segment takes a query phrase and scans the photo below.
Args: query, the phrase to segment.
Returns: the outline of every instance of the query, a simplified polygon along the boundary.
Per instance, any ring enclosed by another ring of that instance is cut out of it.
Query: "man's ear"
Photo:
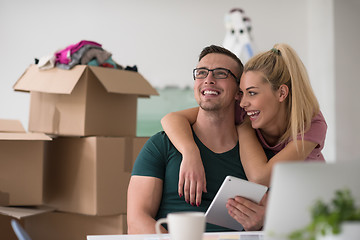
[[[289,89],[287,85],[283,84],[279,87],[278,91],[279,101],[280,102],[281,102],[285,101],[289,94]]]
[[[235,100],[240,101],[241,101],[241,98],[242,94],[240,90],[241,89],[239,89],[236,94],[235,96]]]

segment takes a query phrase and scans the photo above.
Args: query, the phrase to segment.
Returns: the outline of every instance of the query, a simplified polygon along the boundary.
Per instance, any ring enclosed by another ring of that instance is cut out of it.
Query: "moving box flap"
[[[23,74],[14,85],[13,88],[17,91],[25,91],[27,92],[32,91],[49,93],[62,94],[70,94],[81,77],[83,73],[87,66],[85,65],[77,65],[70,70],[66,70],[62,69],[56,67],[49,70],[41,70],[35,65],[31,65]]]
[[[0,141],[5,140],[23,140],[42,141],[48,141],[53,139],[51,138],[45,134],[41,133],[1,133],[0,131]]]
[[[149,82],[140,74],[136,72],[127,70],[110,69],[108,68],[91,66],[89,67],[108,92],[114,93],[127,94],[133,94],[138,95],[142,97],[147,97],[151,95],[159,95],[155,88],[153,88]]]
[[[25,133],[26,132],[24,128],[19,120],[5,119],[0,119],[0,133],[3,132],[21,133]]]
[[[16,218],[16,219],[20,219],[36,215],[54,211],[56,209],[46,206],[39,206],[35,207],[0,207],[0,214]]]

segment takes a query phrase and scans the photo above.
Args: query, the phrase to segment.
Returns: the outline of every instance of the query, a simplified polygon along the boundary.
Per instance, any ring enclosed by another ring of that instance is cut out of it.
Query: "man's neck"
[[[237,133],[235,125],[234,114],[233,112],[219,113],[210,112],[200,109],[196,121],[193,125],[193,129],[195,133],[200,140],[205,146],[211,150],[216,153],[222,153],[228,151],[232,149],[236,146],[238,139]]]

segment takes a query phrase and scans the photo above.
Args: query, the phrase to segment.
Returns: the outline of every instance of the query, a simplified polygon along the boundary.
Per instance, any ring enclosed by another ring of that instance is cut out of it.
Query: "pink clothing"
[[[70,45],[64,49],[59,51],[55,53],[55,63],[67,64],[71,61],[71,57],[73,53],[77,52],[79,49],[85,45],[93,45],[99,47],[103,46],[102,45],[96,42],[84,40],[77,43],[76,44]]]
[[[324,146],[325,138],[326,137],[327,125],[325,120],[321,112],[318,113],[312,120],[310,128],[304,135],[304,140],[314,142],[318,144],[315,148],[305,160],[306,161],[325,161],[325,160],[321,152]],[[256,129],[256,132],[261,143],[264,148],[272,150],[272,151],[276,154],[282,150],[290,141],[290,140],[286,141],[285,143],[281,143],[274,146],[269,146],[266,142],[259,129]],[[298,135],[297,139],[301,139],[301,135]]]

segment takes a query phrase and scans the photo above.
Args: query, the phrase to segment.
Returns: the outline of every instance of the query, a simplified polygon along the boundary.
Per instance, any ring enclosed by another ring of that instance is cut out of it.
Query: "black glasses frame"
[[[235,79],[237,83],[239,83],[239,79],[235,76],[236,75],[232,73],[231,70],[224,68],[217,68],[213,69],[203,68],[196,68],[194,69],[193,70],[193,76],[194,80],[199,79],[204,79],[208,76],[209,72],[212,72],[214,78],[217,79],[226,79],[228,76],[228,74],[231,74]],[[219,78],[215,77],[214,72],[216,70],[224,70],[228,73],[227,74],[225,78]],[[207,75],[203,77],[196,77],[195,72],[198,70],[207,70]]]

